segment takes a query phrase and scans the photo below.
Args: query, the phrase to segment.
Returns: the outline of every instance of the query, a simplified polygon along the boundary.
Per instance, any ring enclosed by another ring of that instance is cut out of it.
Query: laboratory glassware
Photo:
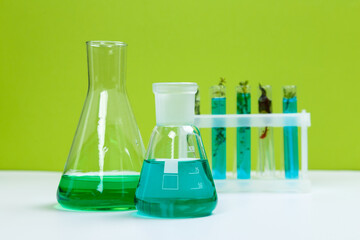
[[[259,152],[258,165],[257,172],[259,177],[275,177],[275,161],[274,152],[273,131],[273,127],[259,127]],[[259,113],[268,114],[272,113],[272,103],[271,98],[272,100],[271,92],[272,94],[271,86],[269,85],[261,86],[263,85],[259,84],[260,96],[258,100]]]
[[[195,113],[196,115],[200,115],[200,97],[199,86],[198,88],[195,95]]]
[[[214,179],[226,179],[226,128],[212,128],[211,134],[212,136],[212,172]],[[226,88],[224,84],[226,79],[222,78],[221,77],[219,85],[215,85],[210,88],[211,102],[211,106],[212,114],[226,114]]]
[[[298,146],[298,127],[283,127],[284,145],[284,158],[285,174],[285,178],[294,179],[298,178],[299,170]],[[297,113],[297,105],[296,86],[293,85],[283,86],[283,94],[284,92],[283,101],[283,113]]]
[[[126,48],[126,43],[109,41],[88,41],[87,46],[89,82],[87,94],[81,115],[63,174],[60,181],[57,193],[57,200],[63,207],[84,210],[104,210],[109,209],[126,210],[135,208],[134,197],[139,178],[139,174],[145,151],[139,130],[129,102],[125,86]]]
[[[141,173],[140,179],[135,198],[136,206],[140,213],[152,216],[172,218],[187,217],[196,217],[209,215],[214,209],[217,203],[217,195],[207,158],[199,130],[194,125],[194,103],[197,83],[156,83],[152,85],[155,96],[156,108],[156,125],[152,133]]]
[[[237,130],[237,179],[250,179],[251,167],[251,127],[238,127]],[[251,88],[247,81],[240,83],[236,88],[237,110],[237,114],[251,114],[251,96],[250,92]]]

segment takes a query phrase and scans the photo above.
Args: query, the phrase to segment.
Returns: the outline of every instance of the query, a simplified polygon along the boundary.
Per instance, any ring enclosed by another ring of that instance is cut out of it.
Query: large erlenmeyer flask
[[[58,202],[65,207],[79,209],[134,209],[134,197],[144,154],[144,148],[140,133],[130,106],[125,87],[126,48],[127,44],[120,42],[98,41],[87,42],[89,78],[89,85],[88,92],[74,139],[57,192]]]
[[[214,209],[217,203],[217,196],[211,172],[203,145],[199,130],[193,125],[194,121],[194,110],[195,94],[197,90],[197,84],[193,83],[158,83],[153,85],[153,90],[155,94],[156,108],[156,120],[157,124],[153,131],[142,169],[135,200],[137,209],[144,214],[161,217],[195,217],[209,215]]]

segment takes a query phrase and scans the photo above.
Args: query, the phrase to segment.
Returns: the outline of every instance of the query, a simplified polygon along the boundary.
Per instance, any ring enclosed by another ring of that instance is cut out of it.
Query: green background
[[[1,152],[0,169],[62,170],[73,138],[87,90],[87,69],[85,40],[120,40],[128,43],[127,90],[146,147],[155,122],[154,97],[151,88],[152,82],[173,81],[191,81],[199,83],[201,94],[201,113],[210,113],[209,87],[217,83],[220,76],[227,79],[228,113],[235,113],[235,87],[239,81],[248,79],[252,85],[252,108],[256,113],[257,83],[272,84],[273,91],[274,112],[281,112],[281,85],[294,84],[298,86],[299,110],[305,109],[312,114],[312,126],[309,130],[309,168],[314,169],[360,169],[359,125],[360,49],[360,1],[356,0],[283,0],[279,1],[265,0],[221,0],[183,0],[179,1],[157,0],[118,0],[110,1],[76,0],[49,1],[43,0],[18,0],[14,1],[0,0],[0,116]],[[234,131],[230,130],[228,147],[229,159],[234,159]],[[281,128],[275,132],[277,159],[281,159]],[[203,131],[203,138],[210,156],[209,131]],[[254,150],[252,157],[257,158]],[[253,139],[257,132],[253,131]]]

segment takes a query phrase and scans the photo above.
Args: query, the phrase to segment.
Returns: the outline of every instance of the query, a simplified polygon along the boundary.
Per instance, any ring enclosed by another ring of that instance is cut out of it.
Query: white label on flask
[[[176,173],[177,175],[178,171],[178,160],[172,159],[167,159],[169,160],[165,160],[164,169],[164,173]]]
[[[162,189],[165,190],[179,190],[179,182],[178,175],[176,174],[164,174],[163,177]]]

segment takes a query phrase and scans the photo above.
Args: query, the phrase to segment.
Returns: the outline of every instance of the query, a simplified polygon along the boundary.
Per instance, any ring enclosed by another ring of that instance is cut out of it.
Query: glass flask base
[[[164,173],[165,161],[155,160],[145,160],[143,166],[138,188],[136,192],[135,204],[140,213],[151,216],[169,218],[183,218],[198,217],[210,215],[215,208],[217,203],[217,196],[214,184],[211,176],[211,172],[207,160],[194,160],[178,161],[178,173]]]
[[[139,175],[106,175],[102,176],[96,175],[63,175],[60,181],[57,196],[58,201],[62,207],[77,210],[130,210],[135,209],[134,199],[135,195],[135,191],[139,180]]]
[[[215,207],[214,198],[202,199],[172,199],[170,200],[165,198],[151,199],[150,198],[145,200],[136,199],[136,207],[139,212],[146,215],[155,217],[168,218],[183,218],[202,217],[210,215]]]

